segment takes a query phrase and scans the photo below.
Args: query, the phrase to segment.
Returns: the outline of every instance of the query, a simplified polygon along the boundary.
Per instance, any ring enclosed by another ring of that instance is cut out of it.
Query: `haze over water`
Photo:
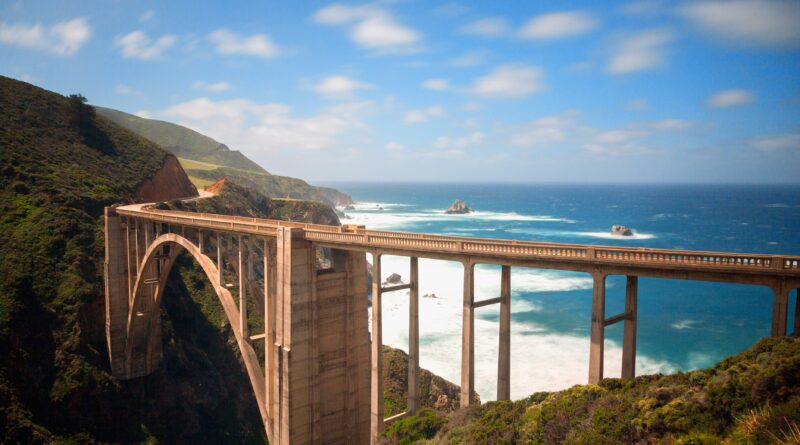
[[[800,186],[704,185],[566,185],[544,184],[415,184],[334,183],[337,188],[351,194],[357,203],[343,223],[363,224],[370,228],[464,236],[570,243],[794,255],[800,255]],[[637,375],[707,367],[746,348],[760,338],[769,335],[773,292],[765,287],[663,279],[641,278],[639,286],[639,316],[637,346]],[[589,336],[592,281],[587,274],[535,269],[512,268],[512,398],[522,398],[536,391],[561,389],[587,381]],[[420,307],[421,365],[457,384],[460,380],[462,266],[457,263],[420,259]],[[495,399],[498,333],[497,304],[476,310],[476,387],[483,401]],[[407,298],[400,292],[384,296],[384,343],[407,350]],[[607,328],[605,376],[618,377],[620,372],[622,323]],[[478,266],[476,276],[476,301],[499,296],[500,267]],[[606,317],[621,312],[624,305],[624,277],[612,276],[608,280]],[[408,282],[408,259],[399,257],[384,257],[383,278],[397,272]],[[477,211],[469,215],[445,215],[443,211],[457,198],[464,199]],[[609,235],[611,224],[623,224],[635,229],[635,237],[625,238]],[[789,310],[791,327],[794,302],[792,297]]]

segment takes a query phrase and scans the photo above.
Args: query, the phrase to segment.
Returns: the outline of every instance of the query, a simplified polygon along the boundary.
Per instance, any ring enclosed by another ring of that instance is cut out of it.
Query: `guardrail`
[[[582,260],[597,262],[678,266],[699,270],[752,271],[768,271],[800,276],[800,257],[771,255],[640,248],[532,242],[526,241],[460,237],[366,229],[362,226],[334,226],[205,213],[195,213],[154,209],[143,206],[127,206],[116,209],[120,215],[213,230],[232,231],[271,236],[276,236],[277,229],[283,227],[302,228],[306,239],[313,242],[365,248],[391,248],[399,250],[481,256],[488,255],[520,259],[530,258]]]

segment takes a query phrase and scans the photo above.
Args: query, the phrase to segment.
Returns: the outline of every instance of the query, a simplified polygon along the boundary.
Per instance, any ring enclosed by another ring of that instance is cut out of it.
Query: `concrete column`
[[[265,337],[265,370],[266,394],[268,421],[267,429],[271,430],[272,428],[269,422],[273,417],[273,404],[275,396],[274,389],[274,364],[273,347],[275,339],[274,334],[274,299],[270,299],[270,259],[269,240],[264,238],[263,243],[264,295],[264,315]]]
[[[786,335],[788,308],[788,303],[789,289],[784,281],[780,281],[773,286],[774,299],[773,297],[773,310],[772,317],[771,336],[777,337]]]
[[[205,253],[204,252],[204,245],[203,234],[202,229],[198,229],[198,247],[201,254]]]
[[[497,382],[497,400],[510,400],[510,317],[511,313],[510,308],[510,285],[511,271],[510,266],[502,266],[501,277],[499,327],[498,371]]]
[[[631,379],[635,377],[636,347],[637,314],[638,294],[638,276],[627,276],[626,289],[625,312],[629,315],[624,321],[623,348],[622,355],[622,364],[621,379]]]
[[[223,271],[224,267],[223,261],[222,246],[222,234],[219,232],[217,232],[217,266],[219,274],[218,273],[219,286],[224,287],[225,283],[224,282],[224,275]]]
[[[462,407],[471,405],[472,400],[472,394],[474,391],[474,310],[473,306],[474,300],[474,264],[467,262],[464,266],[463,302],[462,317],[462,341],[461,374],[460,403]]]
[[[244,251],[245,247],[243,242],[243,238],[240,234],[238,237],[238,266],[239,302],[239,313],[240,317],[239,324],[240,324],[239,328],[242,335],[241,337],[244,342],[249,342],[249,333],[247,313],[246,286],[246,282],[247,278],[244,263],[245,252]]]
[[[123,234],[120,222],[120,218],[116,213],[114,208],[105,207],[105,254],[104,263],[106,334],[111,372],[118,378],[127,378],[125,366],[125,347],[127,334],[126,330],[129,307],[126,270],[125,265],[127,261],[125,257],[126,252],[123,248]]]
[[[418,291],[419,287],[418,278],[418,257],[410,257],[410,284],[411,286],[409,294],[409,339],[408,372],[408,411],[413,414],[419,409],[420,403],[418,391],[419,391],[419,298]]]
[[[377,444],[379,437],[384,428],[384,406],[382,361],[382,329],[381,258],[381,253],[373,253],[372,286],[372,294],[371,359],[371,395],[370,444]]]
[[[796,291],[795,302],[794,326],[793,335],[796,336],[800,336],[800,288],[795,289],[795,293]]]
[[[605,300],[605,275],[600,272],[593,274],[593,293],[592,304],[591,327],[591,335],[588,384],[598,384],[603,377],[604,343]]]

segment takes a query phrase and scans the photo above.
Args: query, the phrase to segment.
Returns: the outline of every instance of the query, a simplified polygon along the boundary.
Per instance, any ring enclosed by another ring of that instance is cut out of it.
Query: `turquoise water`
[[[800,255],[800,186],[677,185],[384,184],[338,183],[332,185],[352,195],[357,202],[356,210],[346,212],[351,219],[343,222],[365,224],[370,228],[466,236],[572,243]],[[739,352],[770,332],[772,293],[766,287],[673,280],[641,278],[639,296],[638,373],[667,372],[707,367],[724,357]],[[514,268],[512,275],[512,397],[522,397],[536,390],[561,388],[586,381],[592,282],[586,274]],[[461,271],[458,264],[429,261],[421,263],[421,293],[435,293],[438,298],[423,299],[421,364],[457,382],[460,351],[460,325]],[[479,310],[476,348],[477,388],[484,400],[494,398],[497,308]],[[385,341],[393,346],[406,347],[405,300],[400,296],[385,299],[388,322],[384,326]],[[606,376],[619,375],[620,324],[607,328]],[[499,269],[488,266],[480,268],[475,290],[479,299],[497,296]],[[608,278],[607,317],[622,311],[624,302],[624,277]],[[470,215],[446,215],[442,213],[457,197],[467,201],[477,212]],[[399,257],[385,260],[384,275],[394,272],[407,276],[407,261]],[[623,224],[636,230],[632,239],[609,236],[611,224]],[[789,326],[794,309],[792,297]]]

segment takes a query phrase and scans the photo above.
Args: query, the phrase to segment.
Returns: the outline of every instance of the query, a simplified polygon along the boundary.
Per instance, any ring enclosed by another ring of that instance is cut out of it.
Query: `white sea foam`
[[[575,238],[585,237],[609,239],[620,240],[643,240],[656,238],[655,234],[633,232],[635,233],[630,236],[625,236],[613,234],[609,232],[577,231],[552,230],[544,229],[517,228],[508,229],[509,232],[539,236],[576,237]]]
[[[696,320],[680,320],[676,322],[669,325],[673,328],[675,329],[680,330],[690,329],[694,327],[694,325],[698,323]]]
[[[534,222],[559,222],[571,224],[576,221],[547,215],[524,215],[513,212],[490,212],[480,211],[462,215],[445,214],[442,210],[431,209],[414,212],[391,212],[392,208],[409,206],[404,204],[384,203],[356,203],[353,210],[344,212],[349,216],[348,223],[364,225],[371,229],[401,229],[408,225],[429,222],[441,222],[445,221],[458,222],[497,221],[511,222],[515,221]],[[465,227],[464,231],[471,231]]]
[[[608,239],[631,240],[637,240],[652,239],[656,237],[654,234],[642,233],[635,232],[630,236],[625,236],[613,234],[609,232],[575,232],[582,236]]]
[[[455,383],[460,383],[463,270],[462,264],[434,260],[420,259],[419,270],[420,295],[435,293],[438,298],[420,298],[420,361],[422,366]],[[537,323],[513,321],[511,328],[511,398],[523,398],[535,391],[563,389],[586,381],[588,363],[589,337],[550,333]],[[521,298],[520,291],[563,291],[592,288],[590,277],[572,273],[543,272],[535,270],[514,268],[512,272],[512,314],[542,310],[538,302]],[[476,389],[484,401],[494,399],[496,395],[496,382],[498,339],[498,322],[483,319],[481,314],[496,313],[498,307],[495,305],[476,309],[475,332],[475,345]],[[404,291],[383,295],[383,343],[408,351],[408,293]],[[475,276],[475,301],[493,298],[499,295],[500,270],[496,268],[477,266]],[[397,272],[407,280],[409,263],[406,257],[383,256],[382,261],[382,278]],[[606,341],[606,375],[613,376],[620,374],[621,349],[615,342]],[[665,363],[659,363],[640,355],[637,359],[637,373],[671,372],[673,368]]]

